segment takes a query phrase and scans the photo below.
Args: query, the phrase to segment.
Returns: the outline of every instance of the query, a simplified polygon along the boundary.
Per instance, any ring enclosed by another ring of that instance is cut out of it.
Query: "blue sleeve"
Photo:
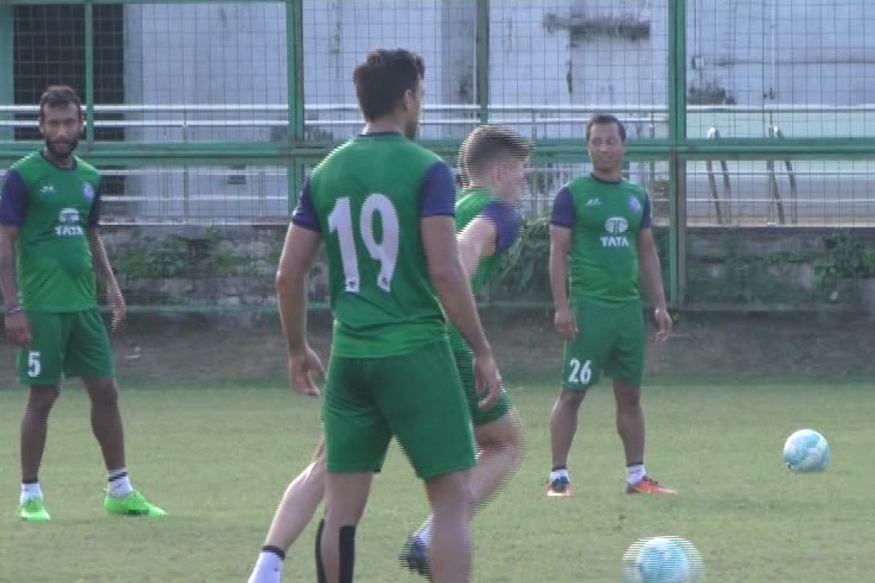
[[[27,187],[19,173],[15,170],[9,170],[6,175],[3,186],[2,195],[2,199],[0,199],[0,224],[7,226],[22,226],[26,219],[28,207],[28,194]]]
[[[292,224],[318,233],[322,232],[315,210],[312,199],[311,186],[310,178],[308,177],[302,189],[298,204],[292,216]]]
[[[95,228],[99,226],[100,222],[102,206],[102,199],[103,183],[102,179],[98,184],[91,207],[87,224],[88,228]]]
[[[554,200],[551,219],[551,224],[569,229],[573,228],[576,217],[573,201],[570,190],[564,186],[557,194]]]
[[[651,208],[650,197],[645,195],[645,200],[642,218],[639,229],[644,229],[651,228],[652,224]]]
[[[522,218],[520,212],[514,206],[498,200],[489,203],[484,209],[481,215],[489,220],[495,225],[496,231],[495,256],[505,252],[510,248],[520,235],[522,226]]]
[[[420,218],[425,218],[433,216],[455,216],[455,183],[453,175],[448,165],[443,162],[435,162],[427,171],[424,176],[420,196]]]

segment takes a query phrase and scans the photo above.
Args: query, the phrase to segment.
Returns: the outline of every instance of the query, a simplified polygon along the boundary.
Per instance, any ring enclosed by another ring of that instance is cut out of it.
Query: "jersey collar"
[[[617,185],[622,183],[623,181],[622,179],[618,181],[607,181],[602,179],[598,177],[593,173],[590,173],[591,178],[598,182],[602,184],[609,185]]]
[[[393,136],[402,137],[402,134],[398,132],[376,132],[372,133],[362,133],[357,137],[386,137]]]
[[[44,161],[56,169],[63,172],[68,172],[76,170],[78,165],[78,161],[75,155],[71,154],[72,162],[72,166],[68,168],[59,166],[50,160],[46,157],[44,149],[39,150],[39,154],[43,161]]]
[[[464,188],[463,191],[463,195],[467,196],[468,195],[488,195],[494,197],[500,197],[496,193],[488,189],[484,188]]]

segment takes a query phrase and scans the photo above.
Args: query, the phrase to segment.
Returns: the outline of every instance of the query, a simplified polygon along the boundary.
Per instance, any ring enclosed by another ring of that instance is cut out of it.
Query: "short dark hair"
[[[364,62],[356,67],[353,76],[358,102],[366,121],[370,121],[391,113],[408,90],[414,90],[424,77],[425,66],[421,56],[404,49],[379,49],[370,52]]]
[[[532,144],[515,131],[507,127],[495,125],[481,125],[473,130],[466,138],[462,144],[458,158],[458,165],[463,177],[463,181],[470,180],[471,173],[476,174],[480,172],[490,163],[500,156],[506,156],[525,162],[532,154]]]
[[[591,130],[594,125],[599,125],[616,124],[622,141],[626,142],[626,129],[619,119],[613,115],[607,114],[594,114],[589,120],[586,127],[586,141],[589,141],[591,134]]]
[[[71,105],[75,105],[77,109],[79,117],[83,118],[82,105],[81,100],[73,89],[67,85],[51,85],[45,90],[40,99],[39,106],[39,118],[41,121],[44,117],[44,112],[45,108],[65,108]]]

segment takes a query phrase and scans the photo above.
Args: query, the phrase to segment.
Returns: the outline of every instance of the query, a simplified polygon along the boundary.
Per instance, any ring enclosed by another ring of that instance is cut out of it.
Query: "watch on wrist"
[[[8,307],[6,310],[6,314],[7,316],[11,316],[22,312],[22,308],[20,306],[16,305],[14,306]]]

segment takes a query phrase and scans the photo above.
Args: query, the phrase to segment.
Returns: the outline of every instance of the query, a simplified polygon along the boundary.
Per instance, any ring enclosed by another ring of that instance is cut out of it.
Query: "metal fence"
[[[479,122],[510,124],[537,144],[527,211],[536,216],[546,212],[556,191],[572,176],[589,171],[583,135],[586,119],[594,112],[612,111],[628,125],[629,177],[644,184],[654,199],[657,223],[667,228],[664,252],[671,300],[677,306],[697,303],[688,293],[693,253],[690,229],[811,228],[875,227],[875,193],[868,185],[875,155],[875,45],[875,14],[864,0],[724,0],[532,0],[320,0],[179,2],[144,0],[11,0],[0,5],[0,171],[36,147],[36,102],[45,85],[62,82],[76,86],[86,101],[87,130],[78,152],[102,168],[106,178],[107,222],[139,230],[173,225],[184,240],[201,240],[202,229],[265,228],[284,225],[306,171],[334,146],[361,126],[350,71],[370,48],[403,46],[420,52],[426,60],[426,99],[421,140],[452,161],[462,137]],[[184,226],[201,234],[189,238]]]

